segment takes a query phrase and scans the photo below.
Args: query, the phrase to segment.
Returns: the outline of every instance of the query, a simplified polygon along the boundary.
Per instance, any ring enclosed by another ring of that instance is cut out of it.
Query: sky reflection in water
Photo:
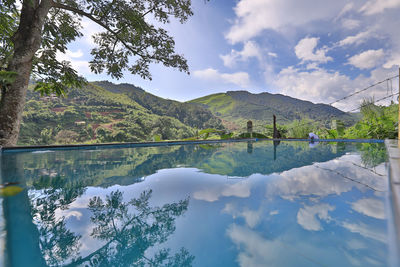
[[[41,266],[45,265],[80,266],[88,265],[99,266],[162,265],[195,266],[388,266],[387,224],[385,205],[387,183],[384,146],[380,144],[319,144],[313,147],[304,142],[261,142],[249,143],[241,142],[224,144],[93,150],[48,151],[44,153],[5,153],[2,157],[2,183],[17,182],[26,189],[16,196],[2,199],[2,244],[7,254],[2,256],[2,261],[13,266]]]

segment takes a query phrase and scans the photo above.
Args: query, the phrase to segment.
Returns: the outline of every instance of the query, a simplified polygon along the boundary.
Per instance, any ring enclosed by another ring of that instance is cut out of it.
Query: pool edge
[[[59,145],[47,145],[25,146],[20,146],[0,147],[0,153],[9,152],[22,152],[34,150],[62,150],[85,149],[100,149],[111,148],[134,147],[164,146],[183,145],[197,144],[218,143],[243,142],[270,141],[305,141],[310,142],[310,139],[299,139],[295,138],[291,139],[281,139],[259,138],[250,138],[246,139],[228,139],[206,140],[175,141],[147,142],[138,142],[116,143],[83,144]],[[338,142],[361,143],[383,143],[385,140],[377,139],[319,139],[314,141],[315,143],[322,142]]]
[[[385,139],[385,145],[388,157],[388,176],[389,180],[390,200],[392,211],[394,227],[395,235],[395,242],[397,258],[397,263],[400,262],[399,258],[400,256],[400,150],[399,141],[394,139]]]

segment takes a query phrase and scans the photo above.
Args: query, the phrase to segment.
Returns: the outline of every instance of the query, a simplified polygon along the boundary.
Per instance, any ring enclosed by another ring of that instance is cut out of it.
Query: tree
[[[67,44],[82,36],[81,29],[81,18],[88,19],[100,26],[104,31],[93,35],[96,46],[91,52],[93,58],[90,62],[90,68],[95,73],[105,72],[113,78],[121,78],[125,69],[144,78],[151,79],[149,68],[150,63],[161,63],[168,67],[173,67],[188,73],[188,65],[183,56],[175,53],[174,41],[163,28],[153,25],[150,21],[162,24],[169,23],[171,18],[176,18],[183,24],[192,13],[190,0],[73,0],[21,0],[22,4],[18,5],[16,0],[0,0],[0,85],[1,89],[0,100],[0,145],[10,146],[16,144],[19,132],[28,84],[31,78],[35,79],[35,89],[43,94],[55,93],[59,95],[64,95],[68,87],[78,87],[83,85],[86,81],[71,67],[70,62],[57,60],[56,53],[67,51]]]

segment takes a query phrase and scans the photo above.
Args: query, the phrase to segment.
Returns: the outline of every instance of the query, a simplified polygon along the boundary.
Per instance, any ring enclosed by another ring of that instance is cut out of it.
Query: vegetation
[[[274,114],[277,116],[277,121],[286,125],[294,121],[310,120],[315,121],[327,127],[333,119],[337,119],[343,121],[346,126],[353,125],[358,119],[355,115],[346,113],[328,105],[322,104],[315,104],[286,96],[278,94],[260,93],[262,94],[252,94],[246,91],[229,91],[226,93],[215,94],[192,100],[188,102],[209,109],[213,114],[221,119],[225,127],[232,131],[243,130],[243,126],[249,120],[253,120],[254,131],[264,131],[264,125],[272,122],[272,118]]]
[[[31,89],[28,91],[27,102],[24,112],[18,145],[37,145],[60,144],[114,142],[128,142],[153,141],[156,135],[158,140],[184,139],[195,135],[196,130],[173,117],[157,115],[122,94],[113,93],[92,83],[80,89],[70,88],[68,98],[59,98],[53,95],[49,97],[41,97]],[[210,124],[217,127],[221,125],[215,117],[211,115],[211,119],[205,121],[197,120],[205,125]],[[212,124],[214,119],[216,125]]]
[[[220,130],[224,129],[221,120],[212,114],[209,110],[199,106],[166,99],[153,95],[143,90],[143,89],[130,84],[115,84],[105,81],[94,82],[95,85],[102,87],[108,91],[126,96],[151,112],[160,116],[167,116],[175,118],[186,125],[200,129],[213,128]]]
[[[222,126],[227,122],[217,117],[215,111],[205,109],[197,104],[179,102],[165,99],[149,94],[142,89],[128,84],[117,85],[107,82],[95,82],[87,85],[80,89],[70,88],[68,97],[60,98],[54,95],[43,97],[33,91],[32,87],[28,90],[27,99],[20,136],[19,145],[35,145],[89,143],[130,142],[174,140],[228,139],[233,138],[273,138],[273,124],[260,124],[253,128],[253,135],[247,134],[247,129],[228,130]],[[362,104],[359,122],[352,126],[346,128],[346,123],[338,119],[324,122],[305,118],[284,124],[277,124],[277,128],[281,134],[281,138],[307,138],[310,132],[316,133],[321,138],[327,139],[344,138],[352,139],[361,138],[374,138],[378,139],[393,138],[397,137],[397,105],[393,104],[388,107],[376,106],[371,101],[367,101]],[[224,111],[223,104],[224,94],[218,94],[211,97],[205,97],[201,101]],[[225,109],[233,109],[240,102],[230,103]],[[240,118],[241,125],[245,126],[248,119]]]
[[[169,23],[173,18],[183,23],[192,15],[191,0],[134,0],[130,1],[118,0],[81,0],[77,1],[67,0],[2,0],[0,6],[0,70],[8,73],[0,73],[1,86],[0,95],[0,145],[13,145],[17,143],[29,80],[33,77],[36,81],[35,89],[44,94],[54,93],[58,95],[64,95],[69,87],[82,87],[86,81],[71,67],[70,62],[57,60],[57,53],[64,53],[67,49],[67,45],[82,35],[81,30],[81,22],[83,17],[98,25],[103,30],[93,36],[95,46],[91,51],[92,59],[90,63],[91,70],[96,73],[105,72],[113,78],[122,78],[124,70],[147,79],[152,79],[149,69],[150,63],[161,63],[165,66],[175,68],[188,73],[188,66],[185,58],[175,52],[175,41],[161,25]],[[10,78],[11,73],[16,73],[15,77]],[[4,74],[8,76],[4,85]]]

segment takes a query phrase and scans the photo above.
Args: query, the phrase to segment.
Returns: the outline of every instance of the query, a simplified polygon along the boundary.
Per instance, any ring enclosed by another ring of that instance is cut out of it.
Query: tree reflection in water
[[[103,246],[85,257],[74,260],[67,266],[151,266],[191,266],[194,258],[185,248],[181,248],[176,254],[170,255],[170,249],[161,249],[152,256],[146,255],[146,250],[167,241],[168,237],[175,231],[175,219],[184,213],[188,209],[189,199],[182,200],[176,203],[166,204],[161,207],[151,207],[149,203],[152,194],[152,190],[141,192],[140,197],[132,199],[128,202],[123,202],[123,194],[119,191],[112,192],[106,196],[105,200],[98,196],[91,198],[88,207],[92,214],[91,220],[95,226],[92,230],[91,236],[105,242]]]
[[[33,200],[32,211],[32,216],[35,222],[39,222],[38,227],[40,238],[40,245],[41,251],[48,265],[53,266],[58,265],[66,259],[77,255],[79,251],[79,244],[80,236],[77,235],[69,230],[66,226],[65,217],[57,218],[56,213],[56,209],[66,210],[70,204],[79,196],[83,194],[85,188],[67,188],[65,189],[47,189],[44,191],[44,195]]]

